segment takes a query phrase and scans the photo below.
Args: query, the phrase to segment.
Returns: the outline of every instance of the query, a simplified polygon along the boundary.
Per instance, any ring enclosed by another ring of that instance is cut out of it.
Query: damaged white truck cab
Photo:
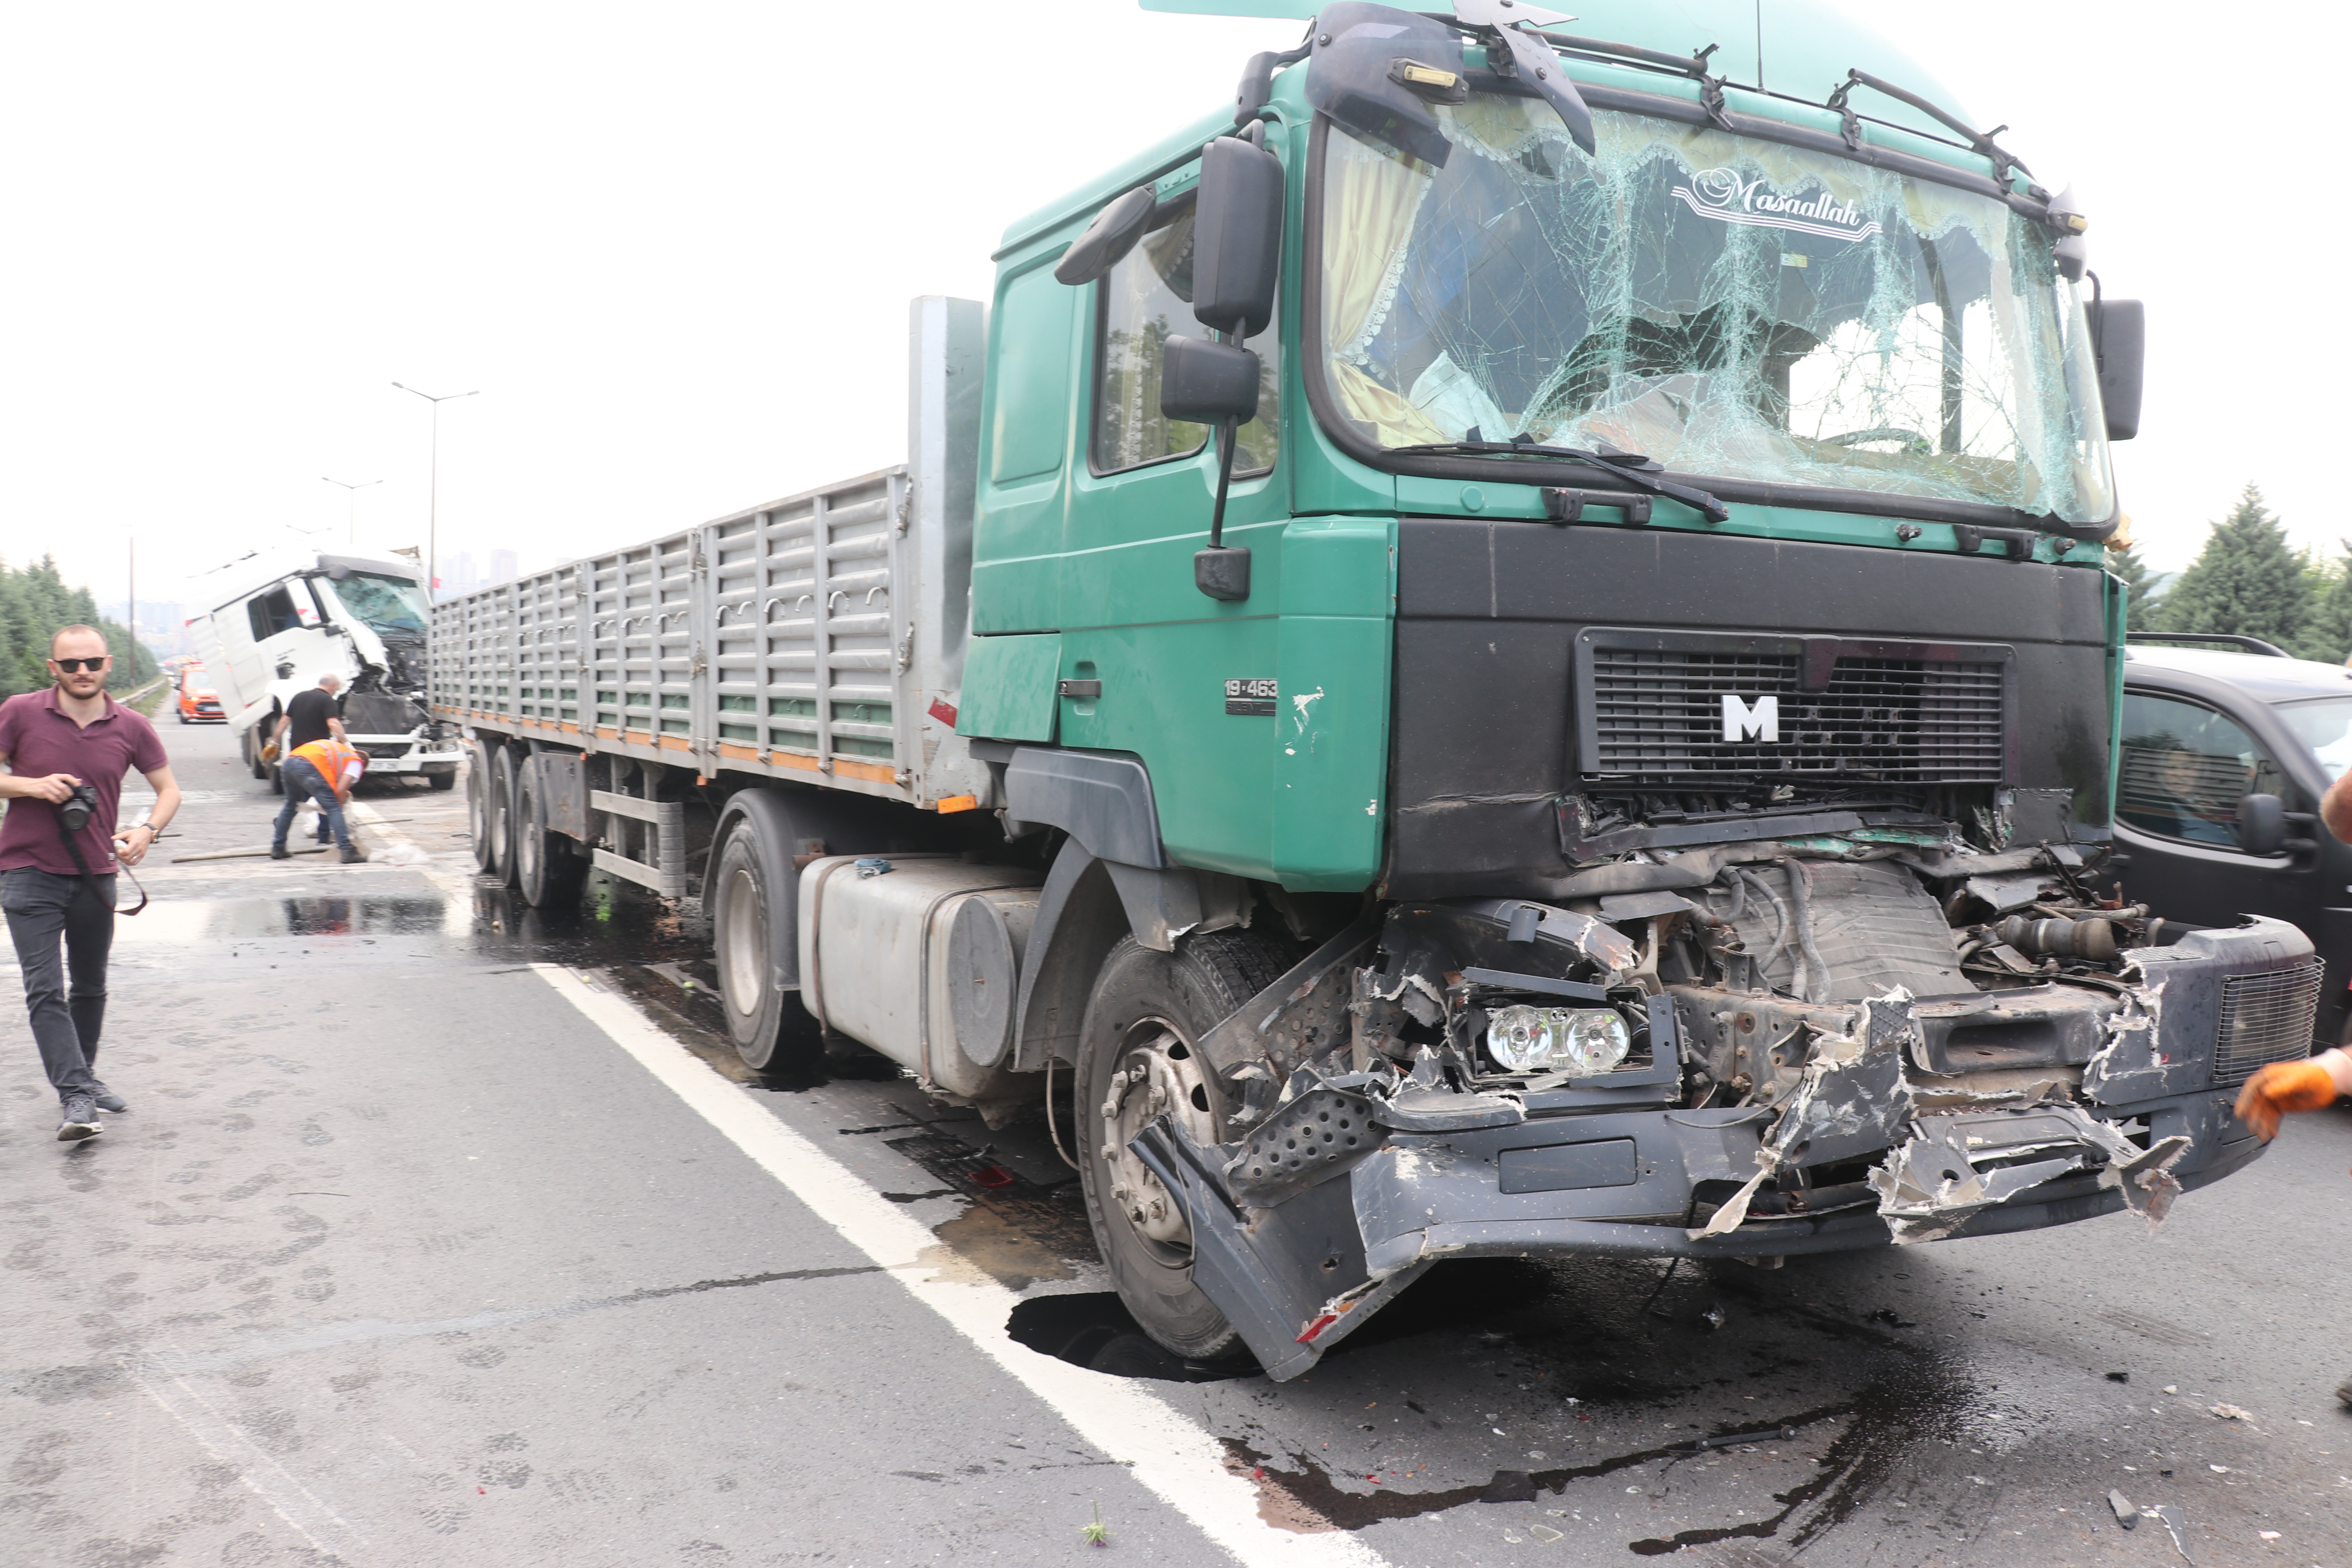
[[[197,578],[197,590],[214,607],[187,622],[197,651],[214,677],[228,724],[239,734],[242,758],[256,778],[275,778],[276,764],[262,754],[291,698],[331,673],[343,683],[338,702],[346,734],[377,776],[418,774],[443,791],[454,787],[462,755],[458,740],[425,710],[427,608],[417,568],[407,561],[313,552],[280,552],[247,557]]]

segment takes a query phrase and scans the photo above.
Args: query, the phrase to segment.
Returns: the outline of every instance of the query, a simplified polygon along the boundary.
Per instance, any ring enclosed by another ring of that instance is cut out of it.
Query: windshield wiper
[[[1526,456],[1568,460],[1592,466],[1623,478],[1641,492],[1678,501],[1698,511],[1711,522],[1727,522],[1731,515],[1726,504],[1704,490],[1654,477],[1663,467],[1641,455],[1612,451],[1594,452],[1522,442],[1459,441],[1415,445],[1386,449],[1391,455]]]

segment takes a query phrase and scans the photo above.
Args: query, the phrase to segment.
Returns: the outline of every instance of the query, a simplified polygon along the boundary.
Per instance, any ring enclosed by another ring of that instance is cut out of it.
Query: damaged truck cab
[[[1484,0],[1443,19],[1359,3],[1322,6],[1299,49],[1251,61],[1234,113],[1175,139],[1008,232],[989,325],[959,721],[1007,828],[1045,870],[1002,1051],[1010,1069],[1074,1068],[1076,1153],[1105,1259],[1142,1325],[1179,1352],[1252,1352],[1274,1376],[1293,1376],[1437,1259],[1566,1250],[1758,1258],[2027,1229],[2128,1209],[2147,1218],[2260,1152],[2230,1102],[2256,1065],[2308,1050],[2320,965],[2287,924],[2189,931],[2105,894],[2123,590],[2100,566],[2119,514],[2106,450],[2137,424],[2139,307],[2098,297],[2075,207],[1952,112],[1923,73],[1824,9],[1773,6],[1763,37],[1683,37],[1674,10],[1620,3],[1543,31]]]
[[[847,1039],[997,1123],[1045,1100],[1114,1281],[1142,1327],[1181,1355],[1253,1354],[1277,1379],[1297,1374],[1439,1259],[1577,1251],[1757,1258],[1980,1235],[2166,1207],[2260,1152],[2230,1105],[2255,1066],[2307,1051],[2321,970],[2303,935],[2273,920],[2202,931],[2115,896],[2108,859],[2125,601],[2101,554],[2119,519],[2106,446],[2137,426],[2141,317],[2085,269],[2084,221],[1908,64],[1824,7],[1713,7],[1736,32],[1692,34],[1694,8],[1601,0],[1572,29],[1503,0],[1463,0],[1443,16],[1339,0],[1315,12],[1298,47],[1248,61],[1234,105],[1009,230],[991,300],[915,303],[908,462],[433,605],[432,710],[465,730],[480,868],[541,909],[577,900],[593,868],[707,914],[724,1015],[747,1065],[789,1077]]]

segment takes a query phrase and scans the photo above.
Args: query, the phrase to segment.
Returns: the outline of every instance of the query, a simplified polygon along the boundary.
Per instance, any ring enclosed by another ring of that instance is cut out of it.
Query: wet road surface
[[[7,969],[0,1070],[0,1559],[11,1563],[1026,1563],[1147,1553],[1155,1563],[1631,1563],[1663,1555],[1714,1565],[2137,1564],[2183,1561],[2159,1521],[2121,1529],[2105,1495],[2179,1507],[2196,1562],[2336,1564],[2352,1555],[2352,1421],[2328,1392],[2352,1367],[2340,1326],[2352,1228],[2352,1116],[2302,1117],[2252,1170],[2184,1200],[2158,1236],[2120,1215],[2067,1229],[1755,1268],[1617,1261],[1463,1263],[1437,1268],[1307,1377],[1287,1384],[1159,1352],[1107,1295],[1075,1189],[1040,1121],[993,1131],[868,1059],[812,1085],[756,1082],[722,1047],[694,933],[600,877],[579,917],[547,920],[475,883],[460,795],[371,786],[360,815],[373,863],[189,858],[264,847],[276,801],[239,766],[225,731],[163,726],[191,802],[149,866],[150,910],[120,924],[104,1075],[133,1105],[90,1145],[62,1146]],[[1140,1409],[1190,1434],[1244,1500],[1239,1524],[1184,1501],[1117,1433]],[[700,1110],[568,998],[590,994],[651,1022],[717,1110]],[[862,1201],[927,1243],[901,1262],[838,1218]],[[836,1192],[813,1166],[753,1158],[764,1128],[846,1176]],[[1002,1316],[954,1328],[955,1299]]]

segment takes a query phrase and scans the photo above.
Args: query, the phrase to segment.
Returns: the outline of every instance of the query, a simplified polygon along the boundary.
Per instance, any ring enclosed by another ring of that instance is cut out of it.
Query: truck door
[[[1064,744],[1136,752],[1157,777],[1182,769],[1184,789],[1160,793],[1160,829],[1170,849],[1189,862],[1260,875],[1270,860],[1272,773],[1276,737],[1278,557],[1289,504],[1278,452],[1279,323],[1247,343],[1262,360],[1259,414],[1239,431],[1225,524],[1226,542],[1253,548],[1253,596],[1232,604],[1208,599],[1195,586],[1192,556],[1206,542],[1219,464],[1206,426],[1165,419],[1159,408],[1160,363],[1171,335],[1207,336],[1192,314],[1192,206],[1181,174],[1163,184],[1156,226],[1092,289],[1081,310],[1093,326],[1080,428],[1086,460],[1075,464],[1066,543],[1061,678],[1077,685],[1060,700],[1059,732]]]
[[[2232,926],[2245,914],[2259,913],[2294,921],[2313,934],[2312,877],[2289,854],[2257,858],[2241,849],[2235,826],[2238,801],[2250,792],[2281,795],[2292,810],[2305,808],[2278,763],[2242,723],[2215,709],[2172,694],[2128,689],[2124,698],[2116,838],[2129,858],[2122,878],[2125,896],[2170,918],[2202,926]]]

